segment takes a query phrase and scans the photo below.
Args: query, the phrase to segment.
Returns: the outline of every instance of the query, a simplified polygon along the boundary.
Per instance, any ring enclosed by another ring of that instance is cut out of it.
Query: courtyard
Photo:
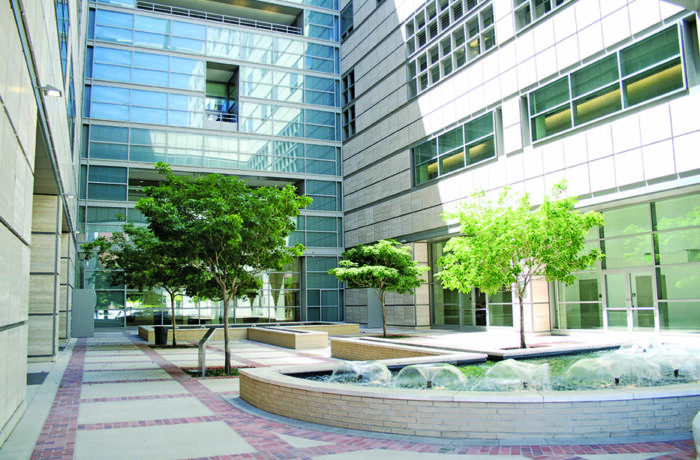
[[[72,339],[54,363],[29,363],[28,407],[23,417],[0,451],[0,459],[133,459],[230,458],[342,460],[379,458],[408,460],[465,458],[470,459],[501,458],[505,459],[594,460],[694,459],[695,451],[690,435],[639,439],[620,438],[552,443],[545,439],[523,439],[515,443],[456,440],[375,433],[322,426],[272,415],[252,407],[239,398],[238,378],[192,378],[181,369],[197,365],[197,348],[152,348],[131,329],[119,330],[98,330],[93,338]],[[331,363],[330,349],[292,350],[240,339],[231,343],[233,367],[301,366]],[[482,347],[505,337],[495,333],[456,333],[429,330],[412,333],[411,342],[454,347],[476,342]],[[223,343],[215,342],[208,351],[207,361],[212,367],[223,364]],[[571,341],[571,338],[533,336],[532,340],[543,342]],[[607,336],[596,339],[609,341],[614,338]]]

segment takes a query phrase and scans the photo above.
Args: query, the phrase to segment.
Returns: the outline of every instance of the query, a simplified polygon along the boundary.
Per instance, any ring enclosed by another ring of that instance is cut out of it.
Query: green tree
[[[409,248],[401,245],[397,241],[389,239],[380,241],[372,245],[361,245],[343,253],[343,260],[339,261],[340,266],[327,271],[339,280],[347,283],[348,288],[373,288],[380,299],[382,310],[383,336],[387,337],[386,324],[386,312],[385,297],[387,292],[395,292],[400,294],[412,293],[414,288],[419,287],[422,283],[421,274],[430,269],[425,266],[420,266],[413,259]]]
[[[184,258],[177,247],[158,239],[149,228],[135,226],[126,222],[123,227],[123,233],[115,233],[108,237],[100,237],[93,241],[82,245],[86,259],[96,256],[100,264],[107,269],[105,280],[111,285],[126,285],[140,290],[156,288],[162,288],[170,297],[173,336],[172,341],[173,346],[177,346],[175,312],[175,297],[187,293],[191,295],[206,295],[208,288],[211,292],[211,284],[207,284],[199,271]]]
[[[583,270],[603,256],[597,248],[586,252],[584,246],[584,238],[590,228],[604,224],[602,214],[595,212],[580,213],[575,210],[576,199],[560,197],[567,188],[564,183],[554,186],[553,199],[546,197],[543,204],[533,211],[527,193],[512,203],[507,188],[502,194],[496,204],[485,202],[483,193],[476,194],[472,200],[461,204],[455,213],[445,212],[444,220],[458,219],[461,235],[449,239],[439,263],[442,267],[441,273],[437,275],[445,288],[458,290],[463,293],[469,293],[473,287],[494,295],[499,289],[509,290],[518,297],[520,313],[520,348],[526,348],[524,328],[523,297],[533,277],[543,277],[548,281],[562,281],[570,285],[576,279],[572,272]]]
[[[253,293],[261,288],[261,280],[257,275],[269,270],[280,270],[296,256],[300,256],[304,248],[300,243],[292,247],[286,247],[286,239],[296,226],[295,216],[311,202],[310,198],[297,195],[294,186],[252,188],[242,180],[217,174],[195,177],[186,177],[174,175],[167,164],[158,163],[155,168],[165,177],[161,185],[144,189],[147,196],[135,205],[145,216],[155,236],[179,249],[180,253],[217,286],[219,299],[223,300],[223,313],[225,344],[225,372],[230,373],[229,320],[229,308],[232,299]]]

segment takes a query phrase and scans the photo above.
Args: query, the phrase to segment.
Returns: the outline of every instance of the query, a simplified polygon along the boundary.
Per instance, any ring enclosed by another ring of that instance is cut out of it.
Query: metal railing
[[[205,119],[208,121],[214,121],[228,123],[236,123],[238,122],[236,114],[224,112],[221,112],[213,110],[205,110]]]
[[[302,29],[297,27],[249,19],[190,9],[142,1],[136,1],[136,7],[143,10],[161,13],[228,24],[254,28],[297,35],[303,35]]]

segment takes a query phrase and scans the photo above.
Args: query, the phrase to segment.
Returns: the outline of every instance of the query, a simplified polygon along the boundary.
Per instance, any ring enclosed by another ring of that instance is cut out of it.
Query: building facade
[[[527,192],[535,205],[562,180],[568,181],[568,194],[579,197],[579,209],[602,211],[606,224],[587,235],[587,246],[600,248],[607,256],[593,268],[581,273],[573,286],[535,281],[526,299],[525,322],[528,331],[601,330],[684,332],[700,330],[700,186],[700,120],[697,116],[699,55],[697,13],[670,2],[654,0],[435,0],[357,2],[342,2],[341,8],[353,23],[342,44],[343,87],[345,244],[349,247],[390,237],[412,244],[416,258],[432,267],[429,282],[412,296],[395,296],[387,311],[390,325],[476,329],[518,326],[519,314],[508,291],[490,296],[475,290],[467,295],[442,288],[434,278],[444,243],[457,229],[443,222],[442,213],[479,190],[495,198],[506,185],[516,192]],[[364,291],[347,291],[346,321],[373,323],[370,297]]]
[[[74,141],[75,128],[80,116],[76,111],[80,97],[84,41],[80,33],[85,11],[76,0],[34,1],[9,0],[0,6],[4,44],[0,57],[0,103],[2,107],[0,118],[0,180],[3,185],[0,195],[0,350],[0,443],[4,441],[25,408],[27,360],[51,360],[58,354],[60,342],[70,337],[71,292],[75,285],[77,201],[78,191],[76,145]]]
[[[159,182],[152,165],[160,160],[169,163],[176,173],[194,175],[216,172],[243,178],[252,186],[292,184],[314,200],[302,213],[289,243],[303,242],[306,252],[283,272],[265,274],[263,291],[253,299],[236,299],[231,318],[238,322],[344,320],[342,286],[326,271],[335,266],[343,247],[340,102],[339,16],[336,0],[271,1],[234,4],[202,0],[145,2],[130,0],[101,0],[89,3],[86,46],[82,136],[80,155],[79,228],[82,242],[120,230],[124,219],[137,223],[145,221],[133,205],[144,196],[142,188]],[[100,267],[89,261],[79,275],[81,286],[96,291],[95,327],[116,327],[170,323],[169,301],[161,291],[140,291],[108,284]],[[178,297],[175,322],[182,324],[219,323],[223,316],[218,302]]]

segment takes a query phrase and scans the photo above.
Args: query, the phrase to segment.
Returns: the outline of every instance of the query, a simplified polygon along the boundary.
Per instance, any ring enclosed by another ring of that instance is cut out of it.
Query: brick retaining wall
[[[700,409],[700,387],[696,384],[628,390],[612,390],[536,393],[491,393],[438,391],[364,387],[325,383],[298,379],[281,374],[278,368],[242,369],[240,380],[240,397],[255,407],[280,415],[310,422],[353,429],[422,436],[500,440],[546,439],[559,440],[575,439],[582,440],[603,438],[671,434],[688,436],[692,419]],[[294,372],[303,371],[295,366]]]

